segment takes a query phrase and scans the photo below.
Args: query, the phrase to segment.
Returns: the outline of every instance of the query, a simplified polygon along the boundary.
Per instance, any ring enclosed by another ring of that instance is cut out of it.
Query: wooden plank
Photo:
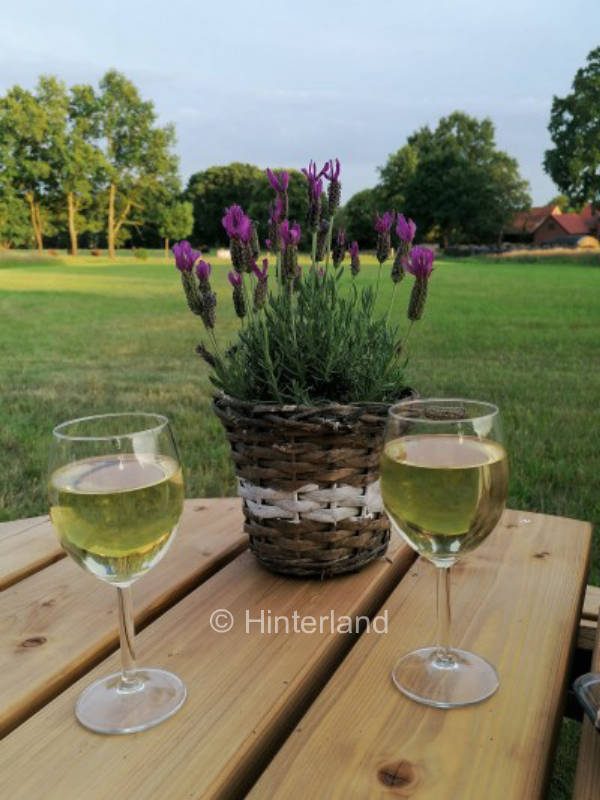
[[[116,654],[6,737],[0,748],[0,772],[5,796],[13,798],[107,798],[114,800],[155,797],[241,797],[356,639],[354,635],[327,630],[311,633],[277,631],[261,634],[254,625],[246,634],[245,615],[259,620],[261,612],[293,618],[294,611],[301,615],[351,615],[373,613],[415,558],[409,548],[396,542],[394,550],[356,574],[320,582],[279,577],[266,572],[249,552],[241,555],[142,632],[138,644],[142,663],[168,667],[178,673],[188,686],[188,699],[176,716],[157,727],[140,734],[123,737],[99,736],[81,728],[73,716],[76,695],[92,681],[119,667]],[[212,631],[208,619],[214,609],[229,609],[236,623],[227,634]]]
[[[588,718],[584,714],[577,764],[573,796],[573,800],[597,800],[600,794],[600,732],[596,729]],[[592,660],[591,671],[600,673],[600,629],[597,629],[594,653]]]
[[[0,523],[0,590],[4,589],[65,556],[47,514],[39,517]]]
[[[579,622],[579,625],[577,637],[577,645],[578,649],[591,652],[594,648],[596,637],[596,633],[598,628],[597,621],[593,621],[582,617]]]
[[[598,619],[600,607],[600,586],[587,585],[586,589],[582,611],[582,618],[590,620],[597,621]]]
[[[390,616],[388,636],[361,640],[333,677],[254,787],[250,797],[300,798],[326,796],[330,798],[399,796],[413,800],[440,800],[444,798],[485,798],[491,800],[533,800],[542,796],[557,723],[560,718],[570,654],[584,592],[591,531],[586,523],[532,514],[527,528],[505,524],[509,516],[471,557],[455,568],[453,584],[453,642],[487,657],[498,669],[502,685],[494,697],[477,706],[450,711],[427,708],[404,697],[390,681],[390,669],[401,654],[434,641],[434,566],[419,561],[385,604]]]
[[[8,588],[2,595],[2,615],[0,619],[0,670],[2,690],[0,694],[0,736],[13,728],[118,646],[118,627],[115,589],[86,573],[68,557]],[[242,531],[243,519],[239,500],[226,498],[217,500],[187,500],[178,533],[169,552],[158,566],[133,586],[137,628],[145,625],[246,548],[248,539]]]

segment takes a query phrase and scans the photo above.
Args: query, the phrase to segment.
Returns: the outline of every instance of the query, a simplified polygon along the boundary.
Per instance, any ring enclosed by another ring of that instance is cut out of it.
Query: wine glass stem
[[[141,687],[142,683],[136,675],[135,666],[134,635],[134,623],[131,586],[117,587],[118,595],[121,663],[121,677],[119,691],[126,692],[135,691]]]
[[[454,659],[450,650],[449,640],[450,634],[451,613],[450,598],[450,567],[443,567],[437,566],[437,575],[437,650],[435,656],[436,665],[440,667],[451,667],[454,663]]]

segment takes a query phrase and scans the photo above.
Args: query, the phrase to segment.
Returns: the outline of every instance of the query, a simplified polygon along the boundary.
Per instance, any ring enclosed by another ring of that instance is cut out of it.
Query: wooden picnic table
[[[76,697],[90,682],[119,668],[116,591],[86,573],[62,553],[47,517],[0,524],[0,737],[0,797],[68,800],[229,797],[296,798],[402,797],[415,800],[457,798],[532,800],[543,796],[553,753],[584,593],[591,532],[588,523],[537,514],[506,511],[496,530],[473,555],[453,569],[453,643],[476,651],[496,665],[502,682],[498,693],[482,704],[448,712],[416,704],[399,693],[390,680],[390,669],[399,654],[434,641],[434,569],[395,538],[387,554],[358,573],[321,582],[280,577],[266,572],[246,549],[240,505],[236,499],[188,500],[177,538],[163,562],[134,586],[139,666],[165,666],[178,674],[189,688],[186,703],[174,717],[146,732],[124,736],[102,736],[81,727],[73,716]],[[300,616],[388,615],[388,633],[294,632],[261,633],[256,623],[247,634],[245,620],[278,615],[291,619],[295,610]],[[230,632],[214,632],[208,620],[215,609],[228,609],[235,620]]]

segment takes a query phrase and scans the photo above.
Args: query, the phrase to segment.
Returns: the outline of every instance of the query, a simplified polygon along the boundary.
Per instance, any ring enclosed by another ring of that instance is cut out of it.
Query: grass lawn
[[[193,351],[202,333],[200,321],[188,313],[177,275],[170,262],[155,254],[147,263],[121,257],[114,263],[84,255],[81,259],[17,257],[0,259],[0,350],[2,358],[0,405],[0,519],[6,520],[45,512],[45,469],[51,428],[59,421],[88,414],[133,409],[159,411],[171,417],[182,455],[188,496],[215,496],[235,493],[235,484],[224,436],[210,409],[210,386],[205,365]],[[411,334],[408,382],[423,395],[461,396],[492,400],[501,406],[511,466],[510,506],[595,521],[600,518],[600,429],[597,418],[600,395],[600,267],[562,262],[515,263],[470,259],[440,261],[433,275],[425,318]],[[217,336],[226,342],[238,327],[230,304],[226,263],[211,258],[219,301]],[[561,766],[552,797],[567,797],[568,767]],[[600,550],[596,537],[590,581],[600,584]],[[359,282],[375,278],[376,263],[365,258]],[[408,280],[399,287],[396,313],[405,314]],[[386,309],[391,285],[384,280],[381,300]],[[565,734],[572,747],[572,729]]]

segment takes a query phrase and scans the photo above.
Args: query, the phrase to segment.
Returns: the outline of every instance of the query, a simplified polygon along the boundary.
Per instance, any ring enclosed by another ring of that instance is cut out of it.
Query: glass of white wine
[[[117,587],[122,671],[104,678],[84,690],[76,704],[76,715],[81,724],[96,732],[118,734],[142,731],[168,718],[180,708],[186,697],[186,688],[177,676],[161,669],[137,668],[135,664],[131,585],[161,560],[173,540],[183,508],[184,491],[182,473],[175,442],[167,418],[161,415],[141,413],[125,413],[87,417],[63,423],[54,428],[49,467],[49,493],[50,517],[64,549],[84,570]]]
[[[508,487],[508,459],[503,445],[498,408],[492,404],[470,400],[434,398],[399,402],[390,409],[381,459],[381,489],[384,505],[394,530],[402,536],[411,547],[437,567],[437,604],[438,626],[437,644],[405,654],[399,659],[392,672],[393,681],[400,690],[414,700],[439,708],[454,708],[480,702],[494,693],[500,684],[495,668],[483,658],[464,650],[450,647],[450,567],[478,546],[494,529],[504,509]]]

